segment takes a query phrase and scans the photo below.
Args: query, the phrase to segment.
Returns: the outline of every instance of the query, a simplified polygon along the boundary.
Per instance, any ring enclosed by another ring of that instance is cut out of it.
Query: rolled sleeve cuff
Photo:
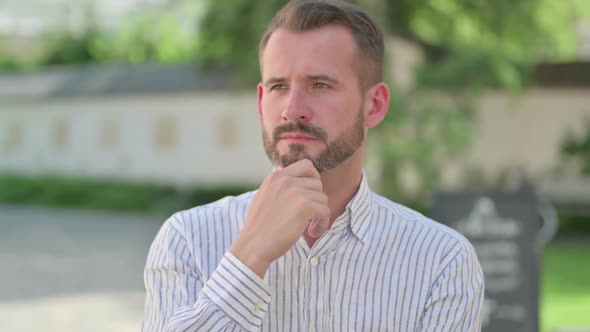
[[[202,291],[205,295],[233,320],[245,330],[250,331],[257,331],[259,330],[269,305],[271,297],[270,288],[268,284],[237,258],[233,254],[228,251],[221,260],[219,265],[205,285]]]

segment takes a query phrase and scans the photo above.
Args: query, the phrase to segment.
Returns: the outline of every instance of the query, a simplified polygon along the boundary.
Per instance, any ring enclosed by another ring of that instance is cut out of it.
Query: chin
[[[299,161],[300,160],[307,159],[314,160],[315,158],[315,156],[308,154],[310,153],[304,152],[300,153],[286,152],[288,153],[281,154],[281,158],[287,158],[291,160]]]
[[[304,159],[307,159],[313,162],[316,160],[315,156],[311,155],[305,151],[301,151],[303,152],[288,152],[280,155],[280,160],[279,165],[280,163],[282,167],[286,167],[296,162],[300,161]]]
[[[314,159],[318,157],[322,151],[319,151],[319,149],[311,149],[307,147],[305,147],[305,148],[298,151],[294,151],[289,149],[285,149],[285,151],[280,151],[280,154],[286,156],[299,156],[301,160],[302,159]]]

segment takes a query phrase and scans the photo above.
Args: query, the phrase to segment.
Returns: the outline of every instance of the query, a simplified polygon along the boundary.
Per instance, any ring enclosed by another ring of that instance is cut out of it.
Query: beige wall
[[[482,100],[475,121],[475,138],[470,148],[462,160],[452,163],[445,170],[445,184],[452,185],[459,183],[466,167],[478,168],[487,178],[493,178],[506,169],[521,169],[534,179],[541,180],[553,176],[554,171],[562,162],[559,148],[565,134],[569,130],[582,134],[585,127],[585,118],[590,119],[590,89],[535,89],[516,97],[502,92],[489,93]]]
[[[255,99],[249,96],[212,93],[208,94],[102,98],[90,98],[70,99],[0,105],[0,170],[24,173],[58,173],[72,175],[137,179],[149,179],[172,184],[256,183],[263,178],[270,167],[262,148]]]

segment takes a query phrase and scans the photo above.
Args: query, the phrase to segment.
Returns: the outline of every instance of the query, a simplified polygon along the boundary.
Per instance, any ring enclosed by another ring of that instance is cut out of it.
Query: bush
[[[590,216],[570,216],[561,214],[559,221],[559,235],[565,236],[578,235],[590,235]]]
[[[0,176],[0,203],[49,206],[73,208],[153,213],[168,213],[212,202],[229,195],[237,195],[255,188],[243,186],[201,187],[180,190],[170,186],[134,183],[102,179],[89,179],[54,176],[26,176],[5,174]]]

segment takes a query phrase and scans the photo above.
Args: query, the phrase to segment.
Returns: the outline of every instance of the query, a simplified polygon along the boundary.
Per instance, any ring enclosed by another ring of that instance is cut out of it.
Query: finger
[[[320,175],[319,173],[313,164],[309,159],[302,159],[286,167],[281,170],[282,174],[295,177],[304,177],[315,178],[319,179]]]
[[[308,229],[308,235],[313,238],[319,238],[325,231],[320,225],[316,220],[317,219],[313,219],[309,222]]]
[[[305,189],[301,189],[301,194],[307,199],[315,203],[320,204],[326,207],[327,207],[328,202],[328,198],[326,194],[320,191]]]
[[[330,223],[330,208],[323,204],[315,202],[309,202],[309,203],[305,212],[305,220],[308,225],[312,219],[314,222],[320,229],[323,233],[327,229]]]
[[[323,184],[321,180],[320,179],[303,177],[292,177],[290,180],[292,185],[299,188],[320,192],[322,192],[323,188]]]
[[[331,211],[327,206],[324,208],[322,208],[319,214],[316,218],[313,219],[315,226],[319,227],[319,229],[322,233],[324,232],[329,228],[330,224],[330,219]]]
[[[324,211],[319,216],[312,218],[309,222],[307,230],[310,237],[315,238],[319,238],[324,232],[328,230],[329,226],[330,216],[329,208],[328,211]]]

